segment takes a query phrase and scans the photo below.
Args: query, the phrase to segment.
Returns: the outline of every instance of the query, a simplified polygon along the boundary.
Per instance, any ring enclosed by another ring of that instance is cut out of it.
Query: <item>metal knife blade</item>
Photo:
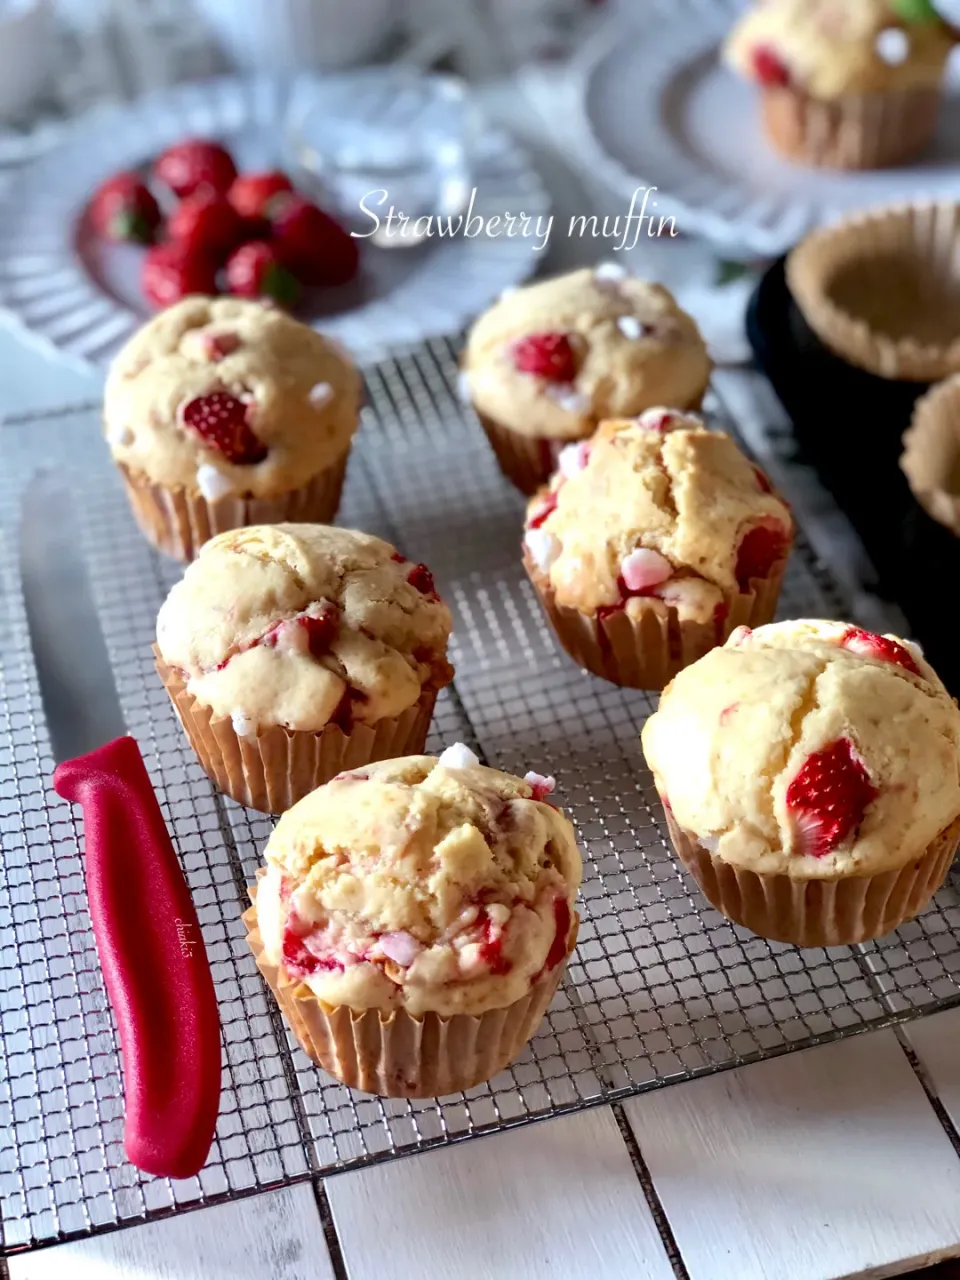
[[[127,732],[87,570],[80,549],[79,523],[74,500],[66,483],[53,471],[39,471],[26,487],[21,504],[20,551],[21,581],[37,675],[54,757],[57,763],[86,753]]]

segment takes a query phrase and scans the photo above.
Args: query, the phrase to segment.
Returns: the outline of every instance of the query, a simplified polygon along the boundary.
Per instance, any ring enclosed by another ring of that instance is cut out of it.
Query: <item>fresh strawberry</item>
[[[202,186],[224,195],[228,191],[237,175],[236,167],[230,153],[219,144],[203,139],[187,139],[168,148],[155,161],[153,171],[155,178],[166,186],[176,195],[181,198],[191,195]]]
[[[359,263],[359,242],[329,215],[302,197],[292,193],[275,197],[271,220],[272,234],[284,264],[305,284],[334,286],[345,284],[356,275]]]
[[[181,408],[180,415],[183,426],[199,435],[205,444],[221,453],[229,461],[238,465],[251,465],[261,462],[267,455],[268,449],[252,430],[249,423],[249,406],[227,391],[219,390],[192,399]]]
[[[165,308],[191,294],[213,294],[217,293],[216,278],[216,263],[205,255],[199,254],[180,244],[164,243],[150,248],[145,255],[141,269],[141,287],[146,298],[156,307]]]
[[[575,352],[568,336],[562,333],[543,332],[530,335],[517,341],[513,347],[514,366],[520,371],[536,375],[552,382],[563,383],[570,382],[575,378],[577,370]]]
[[[785,799],[794,824],[794,852],[817,857],[825,856],[844,842],[859,826],[868,807],[878,794],[863,762],[849,738],[840,738],[832,744],[808,757],[788,786]]]
[[[158,202],[135,172],[122,172],[112,176],[99,186],[92,198],[89,206],[92,225],[98,234],[110,240],[151,243],[162,220]]]
[[[774,50],[767,46],[757,46],[752,52],[752,63],[754,76],[761,85],[775,87],[786,87],[790,81],[790,73],[788,67]]]
[[[741,589],[747,590],[751,579],[762,579],[767,577],[777,562],[786,556],[789,545],[789,535],[782,523],[770,517],[765,517],[752,527],[741,540],[738,551],[735,573]]]
[[[896,640],[861,629],[851,627],[843,635],[840,642],[842,647],[860,655],[885,661],[899,666],[916,675],[922,674],[909,651]]]
[[[229,200],[240,215],[246,218],[269,218],[271,204],[279,194],[293,191],[292,184],[285,173],[274,171],[241,173],[230,186],[228,193]]]
[[[226,270],[227,287],[229,292],[237,296],[249,298],[271,298],[284,305],[290,306],[297,300],[300,291],[298,282],[281,262],[275,246],[262,241],[252,241],[237,248],[227,261]]]
[[[437,594],[434,579],[432,574],[425,564],[419,563],[413,568],[408,576],[407,581],[417,590],[425,595],[437,598]]]
[[[235,209],[224,196],[205,187],[184,198],[168,217],[167,233],[170,240],[184,245],[191,250],[220,258],[238,243],[242,234],[243,223]]]

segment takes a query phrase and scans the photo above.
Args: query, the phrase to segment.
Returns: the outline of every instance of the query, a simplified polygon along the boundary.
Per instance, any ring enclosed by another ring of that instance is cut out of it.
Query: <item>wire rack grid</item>
[[[650,694],[610,686],[579,671],[556,645],[518,562],[523,503],[500,476],[477,424],[455,399],[457,342],[439,339],[367,368],[368,403],[353,455],[340,523],[386,535],[410,558],[429,562],[454,613],[456,682],[439,701],[429,749],[463,739],[492,764],[522,774],[529,768],[556,774],[560,801],[576,824],[585,858],[579,943],[564,982],[538,1034],[512,1068],[464,1095],[410,1103],[354,1094],[313,1067],[290,1036],[247,951],[240,915],[272,821],[219,796],[195,762],[152,667],[151,645],[157,608],[181,570],[152,551],[135,530],[91,407],[6,421],[0,482],[0,1086],[0,1221],[5,1254],[496,1130],[880,1025],[960,1001],[960,898],[950,883],[920,918],[877,944],[804,952],[754,937],[710,909],[670,854],[663,816],[639,749],[638,732],[654,705]],[[20,495],[37,466],[60,465],[80,499],[83,550],[127,725],[141,745],[197,906],[218,995],[223,1037],[222,1107],[210,1159],[197,1177],[175,1182],[142,1175],[123,1156],[121,1064],[86,911],[79,818],[49,790],[52,762],[18,581],[17,532]],[[843,616],[844,600],[801,540],[786,577],[782,615]]]

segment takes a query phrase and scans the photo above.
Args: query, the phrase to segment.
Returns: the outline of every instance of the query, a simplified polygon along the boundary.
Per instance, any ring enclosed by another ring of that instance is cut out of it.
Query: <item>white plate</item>
[[[674,214],[680,232],[704,234],[726,250],[772,255],[784,252],[809,229],[854,208],[916,197],[960,195],[960,96],[956,91],[946,99],[936,142],[922,162],[892,170],[857,173],[816,171],[782,161],[763,139],[755,90],[719,62],[719,46],[744,5],[736,0],[648,0],[640,26],[607,26],[581,51],[574,68],[578,90],[580,140],[589,165],[627,202],[637,186],[657,186],[658,214]]]
[[[266,167],[287,161],[282,149],[288,119],[298,108],[298,95],[310,91],[309,77],[286,80],[221,78],[161,91],[125,107],[101,109],[79,120],[63,142],[15,177],[0,208],[0,318],[21,327],[37,342],[82,362],[104,363],[151,312],[136,283],[141,252],[137,247],[104,245],[81,233],[80,216],[94,188],[113,171],[142,165],[171,143],[191,134],[226,140],[242,166]],[[506,289],[527,277],[538,264],[531,239],[500,237],[451,240],[430,239],[415,248],[376,249],[365,243],[360,278],[346,287],[322,293],[322,306],[303,317],[363,354],[460,328]],[[502,133],[487,129],[472,145],[472,181],[478,190],[474,210],[483,217],[522,210],[535,218],[548,212],[548,195],[523,151]]]

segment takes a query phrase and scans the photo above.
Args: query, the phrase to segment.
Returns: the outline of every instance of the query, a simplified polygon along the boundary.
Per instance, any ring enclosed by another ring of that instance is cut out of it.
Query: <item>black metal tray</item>
[[[929,517],[915,500],[899,466],[902,434],[909,425],[915,402],[929,384],[883,379],[852,366],[830,352],[806,324],[787,287],[783,257],[764,274],[749,304],[747,322],[748,337],[756,358],[791,419],[800,457],[814,468],[855,527],[876,570],[878,592],[901,607],[917,639],[955,696],[960,694],[960,652],[956,632],[960,591],[960,540]]]

